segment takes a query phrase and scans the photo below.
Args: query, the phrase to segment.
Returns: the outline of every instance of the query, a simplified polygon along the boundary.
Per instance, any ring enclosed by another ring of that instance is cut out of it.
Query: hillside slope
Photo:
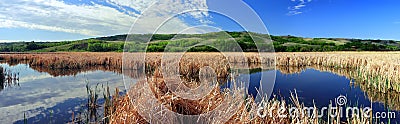
[[[357,39],[335,38],[306,38],[291,36],[271,36],[264,34],[250,33],[252,37],[246,32],[212,32],[214,33],[198,34],[181,34],[177,35],[173,34],[158,34],[152,35],[150,45],[145,42],[149,40],[144,37],[151,37],[140,34],[136,34],[129,36],[132,41],[127,44],[127,51],[144,51],[147,47],[146,51],[155,52],[171,51],[173,52],[186,51],[184,48],[200,43],[206,42],[207,45],[201,45],[190,49],[188,51],[198,52],[199,51],[219,51],[215,48],[207,46],[208,45],[215,46],[221,49],[225,49],[229,50],[229,43],[239,44],[239,45],[243,51],[257,51],[257,48],[254,42],[258,42],[266,40],[270,38],[273,40],[273,44],[264,43],[260,44],[266,47],[263,48],[274,48],[275,51],[280,52],[299,52],[348,51],[396,51],[400,50],[400,42],[391,40],[367,40]],[[73,52],[82,52],[86,51],[93,52],[122,52],[127,35],[116,35],[114,36],[100,37],[74,41],[52,42],[24,42],[0,43],[0,52]]]

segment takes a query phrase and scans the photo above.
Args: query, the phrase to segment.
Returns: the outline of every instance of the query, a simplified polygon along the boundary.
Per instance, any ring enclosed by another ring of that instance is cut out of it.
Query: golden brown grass
[[[385,92],[392,90],[400,92],[400,70],[400,52],[313,52],[301,53],[280,53],[272,54],[260,53],[264,56],[259,58],[258,53],[226,53],[222,54],[218,53],[185,53],[183,57],[179,59],[179,70],[164,69],[164,70],[179,72],[182,76],[192,77],[197,75],[201,67],[209,66],[215,70],[217,77],[224,78],[229,74],[229,70],[248,67],[253,68],[259,67],[288,66],[302,67],[309,66],[320,66],[333,68],[348,69],[357,69],[357,76],[351,77],[356,79],[360,82],[368,82],[376,91]],[[165,53],[164,58],[162,53],[146,53],[146,57],[141,53],[126,53],[122,56],[122,53],[75,53],[58,53],[36,54],[32,53],[28,54],[0,54],[0,60],[4,60],[9,63],[24,63],[28,64],[32,67],[42,67],[50,69],[79,69],[103,66],[109,69],[121,69],[123,64],[123,70],[137,70],[144,69],[145,66],[154,71],[154,67],[170,62],[176,62],[180,54],[174,53]],[[121,58],[125,57],[123,62]],[[286,68],[280,68],[284,70]]]
[[[84,68],[90,66],[109,65],[112,67],[120,68],[122,63],[122,55],[119,53],[100,53],[86,52],[82,53],[74,52],[69,52],[67,53],[50,53],[44,54],[36,53],[14,54],[2,54],[0,55],[0,59],[4,60],[8,63],[21,63],[28,64],[31,66],[38,66],[50,68],[69,69],[75,69]]]

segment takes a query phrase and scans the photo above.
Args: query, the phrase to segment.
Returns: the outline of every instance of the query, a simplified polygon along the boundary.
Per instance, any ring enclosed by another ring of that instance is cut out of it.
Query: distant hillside
[[[187,47],[202,42],[206,42],[215,46],[220,46],[220,48],[229,50],[232,42],[239,44],[243,51],[257,51],[257,48],[254,42],[265,40],[271,38],[273,41],[273,48],[278,52],[302,52],[325,51],[400,51],[400,42],[391,40],[372,40],[337,38],[306,38],[291,36],[271,36],[264,34],[251,33],[254,39],[254,41],[247,32],[212,32],[214,33],[198,34],[181,34],[177,35],[173,34],[156,34],[151,37],[151,43],[147,45],[146,41],[149,39],[139,39],[144,37],[142,34],[137,34],[130,36],[133,41],[127,44],[128,51],[143,51],[147,47],[146,51],[153,52],[163,52],[168,44],[168,51],[176,52],[181,51],[185,51],[182,47]],[[0,52],[59,52],[61,51],[66,52],[70,51],[79,52],[84,52],[88,51],[93,52],[108,52],[112,51],[117,52],[122,52],[127,35],[116,35],[114,36],[100,37],[74,41],[54,42],[24,42],[4,43],[0,43]],[[192,48],[187,51],[194,51],[192,52],[205,51],[218,51],[217,49],[205,45]],[[272,46],[272,44],[261,44],[265,46]]]

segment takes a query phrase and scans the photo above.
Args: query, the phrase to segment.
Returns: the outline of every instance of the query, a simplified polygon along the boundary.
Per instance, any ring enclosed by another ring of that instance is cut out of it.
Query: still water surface
[[[124,91],[123,75],[112,71],[91,71],[81,72],[72,75],[56,76],[50,74],[46,72],[39,72],[24,64],[20,64],[11,66],[7,64],[0,64],[4,68],[14,73],[18,73],[19,81],[14,85],[4,87],[0,92],[0,123],[24,123],[24,113],[28,123],[46,123],[50,122],[57,123],[65,123],[71,120],[72,113],[78,113],[83,111],[86,107],[88,95],[86,87],[87,83],[91,87],[95,87],[96,85],[100,88],[107,85],[112,89],[118,88]],[[368,106],[372,105],[374,111],[393,111],[400,106],[390,105],[384,101],[371,101],[367,92],[363,91],[360,87],[350,85],[350,79],[343,76],[339,76],[329,72],[323,72],[313,69],[307,69],[299,73],[293,74],[284,74],[276,70],[276,82],[272,93],[289,101],[290,93],[296,91],[299,97],[300,102],[304,102],[306,106],[313,106],[313,100],[317,107],[325,107],[335,100],[339,95],[343,95],[347,97],[347,105],[352,106]],[[250,76],[249,93],[255,96],[257,93],[255,89],[259,87],[259,81],[261,78],[261,74],[269,74],[275,71],[262,71],[249,74],[240,74]],[[391,119],[391,122],[400,122],[400,113],[396,110],[397,119]],[[100,91],[98,96],[102,96],[103,91]],[[100,103],[104,100],[100,97]],[[391,108],[387,106],[395,106],[395,108]],[[115,91],[111,89],[111,94]]]
[[[55,77],[45,72],[39,72],[32,69],[27,65],[23,64],[12,66],[5,64],[1,64],[2,67],[12,72],[19,73],[19,79],[18,84],[7,87],[0,91],[0,123],[23,123],[25,113],[28,123],[47,123],[51,121],[54,123],[65,123],[71,120],[72,112],[76,114],[82,111],[86,107],[88,95],[87,94],[86,84],[93,88],[98,84],[98,89],[101,89],[101,85],[108,86],[112,89],[116,87],[120,89],[125,89],[123,83],[121,74],[103,71],[94,71],[82,72],[75,75],[65,76],[59,76]],[[100,98],[102,98],[102,90],[99,93]],[[111,91],[113,94],[114,90]]]
[[[350,82],[355,82],[347,77],[338,75],[330,72],[325,72],[310,68],[304,70],[299,73],[290,74],[286,74],[276,70],[276,82],[272,94],[274,94],[279,98],[283,98],[290,102],[290,95],[296,91],[300,101],[307,107],[313,107],[315,102],[316,107],[320,109],[323,107],[328,107],[330,103],[336,104],[335,99],[339,97],[340,95],[345,96],[347,101],[344,107],[371,107],[372,104],[373,115],[377,112],[382,112],[388,115],[389,111],[395,113],[395,117],[388,119],[380,119],[377,121],[396,123],[400,123],[400,118],[399,103],[394,102],[388,103],[389,99],[392,99],[392,101],[400,101],[398,96],[388,96],[388,94],[381,94],[377,95],[377,92],[366,92],[359,87],[361,86],[356,86]],[[249,89],[249,93],[253,95],[253,96],[257,95],[257,91],[258,85],[262,75],[267,75],[271,73],[271,71],[265,71],[261,72],[257,72],[249,75],[251,84],[257,88]],[[378,98],[373,98],[373,97],[381,96]],[[400,94],[393,94],[396,95],[400,95]],[[383,99],[380,97],[384,97]]]

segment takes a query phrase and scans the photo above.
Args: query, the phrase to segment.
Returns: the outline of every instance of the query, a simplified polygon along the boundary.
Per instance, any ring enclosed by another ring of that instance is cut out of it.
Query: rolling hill
[[[185,51],[185,48],[196,44],[205,42],[205,45],[201,45],[188,49],[188,51],[196,52],[203,51],[219,51],[215,48],[206,45],[216,46],[221,49],[225,49],[230,50],[229,46],[231,43],[238,44],[245,51],[257,51],[256,42],[272,39],[273,44],[263,43],[261,44],[271,48],[278,52],[291,52],[344,51],[396,51],[400,50],[400,42],[392,40],[351,39],[345,38],[307,38],[292,36],[275,36],[263,34],[240,32],[211,32],[213,33],[199,34],[156,34],[151,37],[151,39],[147,39],[149,34],[136,34],[129,36],[129,43],[127,43],[126,51],[138,51],[161,52],[166,50],[174,52]],[[127,35],[117,35],[111,36],[93,38],[74,41],[50,42],[22,42],[0,43],[0,52],[89,52],[122,52],[124,47],[125,41],[127,39]],[[168,44],[168,50],[166,48]],[[151,42],[147,43],[148,40]]]

